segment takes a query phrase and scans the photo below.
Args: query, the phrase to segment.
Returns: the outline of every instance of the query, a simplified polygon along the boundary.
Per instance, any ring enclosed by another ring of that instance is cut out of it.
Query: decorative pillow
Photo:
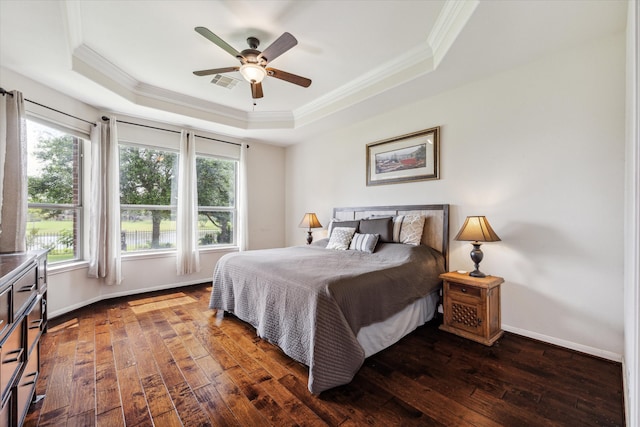
[[[327,249],[346,250],[349,248],[349,245],[356,230],[356,228],[352,227],[334,227],[332,231],[329,241],[326,247]]]
[[[351,241],[349,248],[351,250],[368,252],[369,253],[373,253],[375,249],[377,243],[380,236],[377,234],[365,234],[355,233]]]
[[[393,241],[397,243],[402,243],[416,246],[420,244],[422,236],[425,219],[425,217],[420,215],[400,215],[393,218]]]
[[[332,233],[334,228],[339,227],[352,227],[356,229],[357,232],[358,230],[359,224],[359,220],[343,220],[335,219],[336,218],[332,219],[328,227],[328,235],[330,236]]]
[[[362,234],[378,234],[380,242],[393,242],[393,225],[391,217],[385,217],[381,218],[369,218],[360,220],[358,232]]]

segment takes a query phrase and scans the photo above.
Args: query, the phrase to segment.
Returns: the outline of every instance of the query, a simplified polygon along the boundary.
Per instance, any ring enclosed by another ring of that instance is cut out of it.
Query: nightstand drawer
[[[481,289],[476,287],[464,285],[464,284],[453,283],[449,282],[449,291],[454,294],[460,294],[473,297],[480,298],[481,296]]]

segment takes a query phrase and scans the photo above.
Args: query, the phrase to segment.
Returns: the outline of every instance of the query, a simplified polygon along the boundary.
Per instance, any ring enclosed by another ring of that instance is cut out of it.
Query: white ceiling
[[[300,142],[321,131],[388,110],[564,49],[625,30],[627,0],[421,0],[252,1],[238,0],[210,1],[107,1],[34,1],[0,0],[0,65],[103,110],[211,131],[216,133],[284,145]],[[193,30],[204,25],[239,51],[247,48],[246,37],[257,36],[263,50],[286,30],[297,38],[299,44],[274,60],[270,66],[314,80],[306,89],[268,76],[263,83],[264,98],[252,100],[249,85],[237,72],[225,74],[240,80],[232,90],[211,84],[212,77],[196,77],[191,71],[238,65],[237,60]]]

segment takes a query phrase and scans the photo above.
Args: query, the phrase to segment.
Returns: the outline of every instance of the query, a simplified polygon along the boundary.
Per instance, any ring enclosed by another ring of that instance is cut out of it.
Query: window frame
[[[231,162],[234,164],[234,189],[233,206],[202,206],[198,204],[197,208],[198,216],[201,211],[208,212],[231,212],[233,220],[232,223],[232,241],[229,243],[221,243],[204,245],[200,244],[200,239],[198,239],[198,249],[201,250],[213,249],[223,247],[238,246],[238,202],[239,180],[239,171],[240,163],[238,159],[207,153],[197,151],[196,154],[196,163],[198,157]]]
[[[119,218],[121,227],[120,231],[122,236],[122,218],[123,210],[142,210],[151,211],[155,210],[164,211],[169,211],[171,216],[177,216],[177,203],[174,205],[158,205],[136,204],[126,204],[120,203],[120,214]],[[129,141],[120,139],[118,142],[118,157],[120,162],[120,150],[122,146],[126,146],[168,152],[176,155],[176,167],[179,163],[180,151],[176,149],[160,145],[155,145]],[[121,256],[123,257],[154,253],[163,253],[176,252],[175,243],[173,247],[161,248],[140,249],[132,251],[121,251]],[[178,177],[176,168],[175,180],[177,186]],[[121,169],[121,163],[119,163],[119,172]]]
[[[85,167],[85,149],[90,142],[89,135],[80,136],[79,132],[65,125],[49,120],[27,114],[25,122],[25,126],[27,130],[27,152],[29,152],[29,122],[64,134],[71,137],[74,145],[77,147],[77,153],[73,156],[74,162],[77,162],[77,169],[75,172],[75,180],[72,174],[72,181],[77,181],[77,189],[74,189],[77,199],[77,203],[36,203],[27,201],[27,210],[34,209],[68,210],[75,211],[75,218],[73,226],[76,234],[74,241],[75,245],[72,258],[59,261],[53,261],[49,258],[52,254],[51,250],[47,257],[47,262],[53,267],[57,267],[75,263],[86,261],[86,232],[87,210],[84,202],[86,198],[85,189],[89,187],[85,182],[85,170],[90,169]],[[27,177],[29,177],[28,169],[27,171]]]

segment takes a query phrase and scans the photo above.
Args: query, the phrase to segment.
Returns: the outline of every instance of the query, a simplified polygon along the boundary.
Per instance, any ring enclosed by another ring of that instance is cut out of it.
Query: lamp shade
[[[315,213],[305,213],[305,214],[302,220],[299,225],[300,228],[322,228],[322,226],[319,221]]]
[[[467,241],[488,242],[501,241],[501,240],[491,227],[485,216],[468,216],[454,240],[461,241]]]

